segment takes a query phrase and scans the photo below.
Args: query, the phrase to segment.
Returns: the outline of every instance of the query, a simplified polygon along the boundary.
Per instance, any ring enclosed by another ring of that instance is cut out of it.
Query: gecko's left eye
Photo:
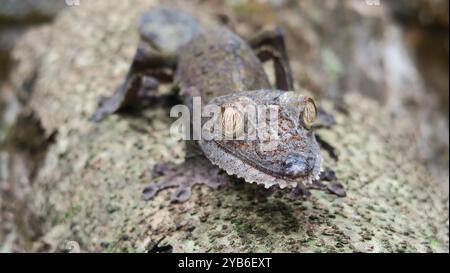
[[[312,126],[316,118],[317,114],[317,112],[315,104],[313,99],[309,97],[308,97],[305,102],[303,111],[300,113],[300,117],[304,125],[307,129],[310,129]]]
[[[225,107],[227,108],[222,108],[221,118],[222,124],[223,136],[227,138],[228,139],[233,139],[233,137],[239,138],[243,135],[244,131],[244,115],[242,112],[235,108],[231,107]]]
[[[255,102],[251,99],[247,97],[243,96],[238,96],[240,97],[235,97],[221,104],[220,121],[220,125],[219,125],[222,130],[222,137],[228,140],[235,139],[233,138],[239,139],[244,136],[245,130],[245,125],[247,114],[253,109],[255,109]]]

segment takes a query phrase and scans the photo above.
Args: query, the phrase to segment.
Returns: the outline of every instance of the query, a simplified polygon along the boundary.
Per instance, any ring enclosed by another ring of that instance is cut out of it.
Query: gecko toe
[[[173,191],[171,195],[171,202],[174,203],[182,203],[188,200],[190,197],[192,193],[191,191],[191,187],[189,186],[184,187],[180,186],[177,190]]]
[[[327,188],[329,192],[336,195],[340,197],[345,197],[346,195],[346,191],[344,187],[341,183],[335,182],[327,185]]]
[[[117,102],[115,102],[112,98],[109,102],[108,99],[103,98],[101,103],[99,103],[99,106],[97,110],[90,116],[89,120],[93,122],[99,122],[103,120],[104,118],[113,113],[117,110],[118,106]]]
[[[158,191],[158,189],[156,185],[152,184],[145,187],[142,192],[141,199],[147,201],[151,199]]]
[[[334,181],[338,180],[338,179],[335,172],[331,169],[330,168],[326,168],[320,175],[320,178],[318,178],[322,181]]]
[[[296,199],[302,198],[304,199],[308,199],[310,198],[312,194],[311,193],[306,187],[302,186],[299,185],[292,190],[291,194],[291,198]]]

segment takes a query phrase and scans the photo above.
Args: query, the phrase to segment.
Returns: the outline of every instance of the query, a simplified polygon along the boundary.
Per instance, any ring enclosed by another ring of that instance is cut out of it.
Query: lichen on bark
[[[156,1],[144,1],[137,3],[118,2],[113,5],[105,1],[84,1],[81,5],[64,11],[51,27],[33,31],[26,35],[14,52],[19,64],[14,76],[15,88],[20,88],[34,66],[39,70],[30,104],[48,134],[57,131],[56,142],[50,146],[39,174],[32,186],[28,208],[43,219],[42,236],[33,243],[31,250],[61,251],[67,241],[79,242],[82,251],[122,251],[137,252],[146,251],[151,244],[164,237],[163,244],[170,244],[175,252],[314,252],[318,251],[337,252],[361,251],[366,252],[428,251],[448,252],[448,197],[433,180],[420,157],[416,146],[414,121],[396,118],[379,103],[361,95],[349,94],[344,98],[349,114],[336,112],[337,124],[332,129],[319,131],[322,137],[334,145],[339,153],[339,161],[334,161],[324,153],[326,164],[334,169],[347,190],[347,197],[341,198],[321,192],[314,192],[310,200],[291,200],[280,192],[268,196],[260,195],[258,186],[235,181],[226,189],[214,192],[205,187],[196,187],[189,202],[181,204],[170,204],[168,191],[164,191],[148,202],[140,201],[142,186],[152,181],[148,171],[157,162],[182,162],[184,154],[183,142],[169,133],[168,109],[160,108],[148,109],[137,115],[114,115],[99,123],[90,123],[88,118],[95,108],[98,95],[111,93],[126,72],[137,41],[135,17]],[[33,45],[46,45],[52,50],[42,50],[42,46]],[[329,102],[325,100],[321,104],[329,106]]]

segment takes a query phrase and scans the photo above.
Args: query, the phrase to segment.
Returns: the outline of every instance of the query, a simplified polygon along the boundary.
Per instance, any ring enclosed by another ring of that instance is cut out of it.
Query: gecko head
[[[205,155],[215,164],[229,173],[245,179],[248,182],[255,182],[259,184],[264,184],[267,188],[273,185],[278,185],[282,188],[287,186],[294,187],[299,184],[310,183],[317,178],[321,170],[322,160],[319,146],[316,140],[312,126],[316,117],[316,105],[311,97],[301,95],[295,92],[275,90],[259,90],[235,93],[214,99],[208,104],[218,106],[218,115],[210,122],[218,128],[211,139],[202,139],[200,143]]]

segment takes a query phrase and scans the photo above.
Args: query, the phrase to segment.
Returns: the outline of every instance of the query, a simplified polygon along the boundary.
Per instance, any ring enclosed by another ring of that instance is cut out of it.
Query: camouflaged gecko
[[[341,196],[346,195],[343,187],[337,183],[324,184],[320,182],[321,174],[323,179],[335,178],[332,171],[323,172],[321,155],[314,129],[321,126],[327,126],[333,121],[332,117],[317,109],[312,98],[294,92],[293,81],[285,47],[283,35],[280,28],[263,31],[247,41],[243,40],[226,28],[219,26],[207,29],[201,29],[198,23],[189,15],[177,9],[159,8],[145,13],[139,18],[140,41],[137,51],[125,80],[117,89],[113,96],[101,99],[98,109],[91,118],[97,122],[112,113],[120,112],[139,105],[151,98],[158,97],[156,81],[162,83],[173,83],[185,105],[192,107],[192,97],[199,96],[204,104],[209,102],[221,106],[242,107],[247,104],[279,106],[278,133],[279,142],[276,148],[268,151],[263,148],[265,140],[260,136],[252,140],[211,140],[187,141],[186,161],[180,165],[159,164],[155,167],[154,173],[165,176],[158,182],[150,184],[143,191],[143,199],[149,200],[159,191],[169,187],[179,187],[170,195],[173,202],[183,202],[189,199],[192,185],[205,184],[215,189],[226,183],[226,177],[219,173],[220,169],[247,182],[261,184],[268,188],[276,185],[282,188],[292,188],[297,195],[309,193],[308,188],[324,189]],[[271,85],[261,63],[269,60],[273,60],[275,75],[275,88]],[[232,116],[231,120],[236,123],[236,117]]]

